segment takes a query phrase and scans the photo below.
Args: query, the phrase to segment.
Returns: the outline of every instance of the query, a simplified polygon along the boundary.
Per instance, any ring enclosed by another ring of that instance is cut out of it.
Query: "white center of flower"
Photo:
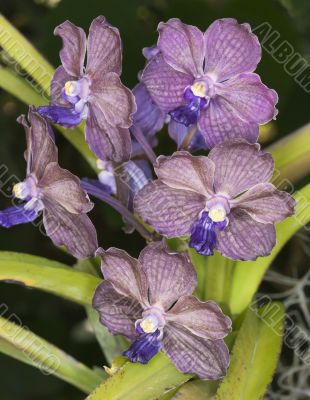
[[[75,96],[79,93],[80,87],[79,83],[75,81],[68,81],[65,83],[64,90],[66,95],[69,96]]]
[[[213,222],[221,222],[225,220],[226,216],[226,211],[224,207],[220,204],[219,204],[210,208],[210,209],[208,212],[208,214],[210,218]]]
[[[205,96],[206,98],[207,90],[207,86],[206,82],[202,81],[197,81],[191,86],[191,90],[195,96],[204,98]]]
[[[158,320],[155,316],[148,316],[141,321],[140,324],[141,329],[146,333],[151,333],[155,332],[158,328],[159,321]]]
[[[14,185],[12,190],[15,197],[22,200],[30,196],[30,193],[29,188],[26,182],[21,182]]]

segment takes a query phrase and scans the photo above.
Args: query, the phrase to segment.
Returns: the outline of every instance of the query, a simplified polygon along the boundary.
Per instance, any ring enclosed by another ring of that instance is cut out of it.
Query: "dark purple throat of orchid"
[[[225,229],[229,222],[227,215],[229,212],[229,205],[227,200],[223,198],[219,199],[213,199],[209,201],[210,207],[208,207],[208,211],[203,211],[200,215],[198,220],[193,223],[191,230],[191,236],[189,246],[195,249],[199,254],[207,256],[213,255],[213,251],[216,246],[217,242],[217,232]]]
[[[143,312],[143,318],[136,321],[136,331],[138,335],[137,339],[131,345],[128,350],[123,353],[130,361],[134,363],[139,362],[143,364],[147,364],[161,349],[161,342],[163,334],[163,328],[165,323],[162,310],[156,307],[151,307],[151,308]]]
[[[209,103],[210,99],[208,95],[208,88],[209,86],[206,80],[198,80],[191,86],[186,88],[183,95],[184,99],[187,104],[180,106],[173,110],[169,112],[169,114],[173,120],[186,126],[189,126],[198,122],[200,115],[201,110],[207,107]]]
[[[53,105],[47,106],[39,106],[38,111],[43,117],[47,118],[53,122],[66,127],[73,127],[79,125],[83,119],[86,119],[88,114],[88,107],[87,103],[90,90],[90,83],[88,78],[84,77],[76,81],[67,81],[62,89],[61,93],[62,99],[68,102],[68,106]]]

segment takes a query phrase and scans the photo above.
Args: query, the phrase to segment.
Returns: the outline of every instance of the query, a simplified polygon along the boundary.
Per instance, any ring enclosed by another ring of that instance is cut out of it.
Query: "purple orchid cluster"
[[[120,80],[122,65],[122,47],[119,31],[101,15],[91,23],[88,38],[82,29],[67,21],[56,28],[54,33],[64,40],[60,56],[62,65],[56,69],[51,85],[51,104],[29,109],[28,117],[22,116],[18,121],[25,127],[27,143],[26,159],[27,163],[26,179],[13,187],[13,198],[19,203],[0,212],[0,226],[7,227],[33,221],[42,213],[46,232],[56,246],[64,245],[75,258],[99,256],[104,279],[94,294],[93,305],[100,315],[100,320],[112,334],[122,334],[133,343],[124,354],[131,362],[146,363],[162,349],[181,372],[198,375],[202,379],[219,379],[225,375],[229,362],[229,353],[224,341],[231,329],[231,321],[213,301],[202,302],[193,295],[197,282],[196,272],[187,254],[170,251],[165,242],[166,238],[185,237],[189,246],[203,256],[211,256],[215,250],[234,260],[252,260],[270,253],[276,242],[275,224],[294,213],[295,202],[289,194],[279,190],[269,182],[274,170],[273,156],[262,151],[257,143],[259,127],[276,117],[277,92],[265,86],[254,72],[261,57],[261,47],[250,26],[229,18],[217,20],[204,32],[175,18],[159,24],[157,44],[143,50],[146,63],[135,88],[131,92]],[[137,261],[122,250],[112,248],[106,251],[98,247],[96,231],[87,214],[93,207],[88,194],[108,202],[122,214],[128,233],[140,225],[153,241],[144,248]],[[97,158],[98,179],[80,179],[59,166],[55,139],[50,122],[69,128],[78,126],[84,120],[86,142]],[[179,150],[171,155],[156,157],[153,149],[157,144],[156,134],[166,125]],[[192,155],[196,150],[209,151],[208,155]],[[150,226],[141,225],[137,216]],[[158,179],[153,179],[153,166]]]

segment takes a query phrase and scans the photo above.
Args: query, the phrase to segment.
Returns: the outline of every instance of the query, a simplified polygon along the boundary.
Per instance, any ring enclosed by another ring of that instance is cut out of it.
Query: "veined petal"
[[[163,348],[167,355],[180,371],[190,374],[195,374],[201,379],[217,380],[225,376],[229,363],[229,352],[223,340],[207,340],[195,335],[187,329],[176,323],[170,322],[165,326],[165,335],[163,341]]]
[[[37,212],[33,209],[29,209],[25,208],[26,203],[24,204],[16,205],[5,209],[0,211],[0,226],[2,227],[9,228],[16,225],[31,222],[35,220],[38,216],[38,212]]]
[[[69,212],[61,206],[56,203],[44,200],[45,208],[43,214],[43,221],[46,232],[56,246],[65,245],[70,253],[75,257],[81,259],[92,257],[98,247],[97,234],[94,226],[89,218],[86,214],[73,214]]]
[[[135,299],[140,303],[147,303],[147,282],[145,274],[138,261],[123,250],[115,248],[111,248],[105,251],[100,247],[95,254],[101,258],[101,269],[104,276],[105,280],[110,281],[118,292],[124,296]]]
[[[252,33],[249,24],[240,24],[234,19],[230,18],[218,19],[210,25],[205,34],[206,46],[206,59],[205,72],[215,77],[218,82],[228,79],[242,72],[250,72],[254,71],[261,58],[261,47],[259,42],[257,36]]]
[[[153,242],[143,249],[139,257],[139,261],[145,274],[146,274],[149,292],[149,300],[151,305],[161,305],[164,310],[168,310],[181,296],[192,294],[197,284],[197,276],[195,270],[186,253],[178,253],[170,251],[163,242]]]
[[[27,174],[33,173],[37,179],[41,178],[47,165],[51,162],[57,162],[58,156],[57,149],[50,132],[51,128],[46,120],[39,115],[39,113],[35,112],[33,108],[29,108],[28,119],[23,115],[16,120],[23,125],[26,133],[27,141],[27,149],[26,153],[27,167]]]
[[[230,318],[225,316],[218,305],[212,301],[202,302],[193,296],[182,296],[177,302],[169,312],[168,312],[166,317],[167,321],[172,321],[181,325],[193,333],[193,334],[208,340],[221,339],[227,336],[231,329],[231,322]]]
[[[63,23],[55,28],[54,34],[61,37],[63,41],[63,47],[60,53],[60,57],[62,64],[69,75],[76,77],[80,77],[83,73],[83,67],[86,51],[86,37],[85,33],[83,29],[74,25],[74,24],[67,20]]]
[[[211,149],[218,144],[219,144],[228,140],[237,139],[244,139],[250,143],[254,143],[257,141],[259,132],[259,125],[255,122],[247,122],[240,118],[234,107],[221,96],[218,96],[211,99],[208,107],[204,110],[202,110],[200,118],[198,122],[199,129],[205,140],[208,148]]]
[[[135,328],[135,321],[141,317],[143,311],[141,306],[138,301],[130,297],[125,296],[117,291],[109,281],[103,281],[96,289],[93,300],[93,306],[99,313],[100,322],[107,327],[110,332],[115,335],[123,335],[133,341],[137,335]]]
[[[138,192],[134,200],[134,209],[146,223],[150,224],[156,231],[168,237],[186,236],[190,235],[192,225],[197,218],[199,214],[205,207],[205,197],[194,192],[183,190],[173,189],[158,180],[150,183]]]
[[[138,125],[142,131],[145,136],[149,139],[159,131],[161,130],[164,124],[166,116],[152,100],[148,91],[143,83],[138,83],[133,90],[133,92],[137,106],[137,110],[133,117],[134,124]]]
[[[132,124],[132,114],[136,112],[136,106],[134,97],[131,91],[121,83],[119,76],[115,72],[111,72],[92,82],[90,89],[91,91],[91,96],[88,101],[92,104],[95,104],[98,109],[103,113],[108,123],[112,126],[116,126],[124,128],[129,128]]]
[[[69,105],[68,101],[65,100],[62,95],[62,91],[64,87],[66,82],[71,81],[77,79],[71,75],[69,75],[63,66],[59,66],[56,70],[52,79],[51,84],[51,94],[52,104],[56,105],[67,106]]]
[[[239,260],[254,260],[260,256],[268,256],[276,243],[276,235],[274,225],[269,223],[260,223],[255,220],[244,210],[236,208],[231,211],[229,215],[229,223],[225,229],[217,232],[217,241],[216,248],[226,257]]]
[[[171,188],[192,191],[207,197],[213,194],[214,170],[215,167],[213,162],[208,158],[204,156],[194,156],[185,151],[179,151],[168,157],[164,156],[158,157],[155,167],[155,171],[159,179]]]
[[[292,196],[286,192],[278,190],[275,186],[269,183],[262,183],[254,186],[231,203],[234,208],[238,208],[245,211],[255,220],[262,223],[276,223],[294,214],[294,208],[296,203]]]
[[[94,102],[93,104],[89,104],[89,112],[86,124],[86,140],[89,146],[99,159],[113,161],[120,163],[126,161],[130,158],[131,150],[131,141],[129,129],[120,128],[110,125],[101,110]]]
[[[93,20],[90,26],[87,47],[87,61],[86,72],[91,78],[100,80],[105,73],[113,72],[120,76],[122,68],[122,45],[118,29],[109,24],[104,16],[99,16]]]
[[[183,103],[183,95],[186,88],[193,83],[194,79],[191,75],[182,73],[175,70],[164,61],[163,57],[160,53],[148,63],[143,72],[141,80],[146,86],[152,98],[162,111],[166,113],[173,110],[178,107]]]
[[[219,85],[216,90],[216,93],[229,103],[235,112],[242,119],[247,122],[252,123],[264,124],[275,118],[278,112],[274,105],[278,102],[278,94],[272,89],[270,89],[265,85],[262,82],[258,74],[251,73],[243,73]]]
[[[77,214],[89,212],[93,207],[93,203],[91,203],[85,191],[81,188],[80,181],[77,177],[67,170],[63,169],[56,162],[52,162],[46,168],[44,174],[38,184],[39,187],[44,197],[51,201],[59,204],[71,213]]]
[[[165,23],[161,22],[158,26],[159,38],[157,45],[162,54],[164,59],[171,67],[180,72],[195,76],[202,75],[203,73],[203,66],[205,46],[204,34],[195,26],[185,24],[176,18],[172,18]]]
[[[274,163],[271,154],[260,151],[260,146],[257,144],[250,144],[244,141],[238,140],[231,140],[215,146],[210,152],[208,156],[215,164],[215,168],[214,189],[216,193],[223,193],[228,195],[232,198],[259,183],[266,182],[271,178],[274,167]]]

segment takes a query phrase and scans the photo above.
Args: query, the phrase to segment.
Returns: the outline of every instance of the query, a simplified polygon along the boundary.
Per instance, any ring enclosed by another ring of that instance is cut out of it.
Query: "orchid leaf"
[[[236,400],[245,399],[258,400],[262,399],[267,388],[270,383],[277,364],[281,348],[284,325],[285,314],[283,306],[279,303],[271,303],[259,309],[249,309],[242,324],[232,352],[230,365],[227,375],[220,385],[216,395],[215,400]]]
[[[112,361],[118,356],[124,352],[128,347],[128,343],[124,337],[120,336],[116,336],[111,334],[106,327],[101,324],[99,320],[99,316],[98,311],[94,310],[92,306],[87,306],[85,307],[88,318],[98,342],[102,350],[106,360],[111,367]],[[90,260],[83,260],[78,262],[75,266],[76,270],[84,272],[98,276],[96,269]]]
[[[191,375],[186,375],[178,371],[169,359],[160,351],[146,366],[139,363],[127,363],[108,379],[92,393],[87,398],[87,400],[133,400],[156,400],[162,396],[172,391],[177,387],[191,378]]]
[[[64,298],[83,305],[91,305],[94,291],[96,287],[102,280],[90,274],[79,272],[63,264],[43,258],[22,253],[6,252],[0,252],[0,281],[14,282],[21,283],[28,287],[40,289],[57,295]]]
[[[294,190],[293,184],[297,182],[304,177],[310,172],[310,124],[307,124],[289,135],[269,146],[266,150],[272,154],[275,162],[275,169],[272,181],[277,187],[282,188],[290,192]]]
[[[44,375],[54,375],[67,382],[86,393],[91,392],[102,380],[104,375],[87,367],[45,340],[31,332],[28,328],[22,326],[19,320],[17,324],[0,316],[0,352],[1,352],[22,362],[40,369]]]

